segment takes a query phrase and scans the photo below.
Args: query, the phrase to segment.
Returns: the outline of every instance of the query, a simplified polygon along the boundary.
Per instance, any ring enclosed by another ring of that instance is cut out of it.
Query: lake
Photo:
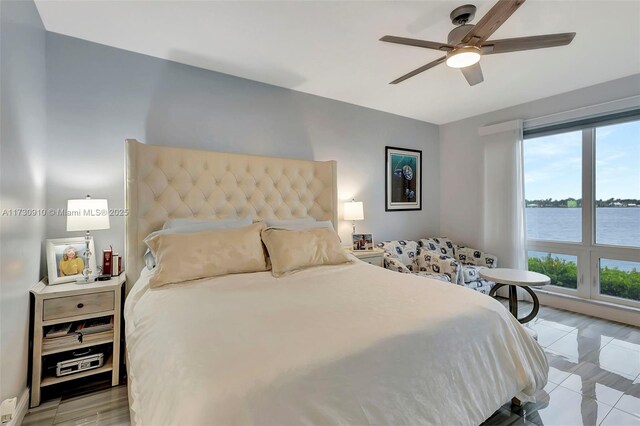
[[[527,230],[527,238],[556,241],[581,242],[582,233],[581,226],[582,222],[581,217],[582,209],[578,208],[526,208]],[[608,207],[596,209],[596,242],[600,244],[640,247],[640,207],[621,208]],[[628,269],[629,262],[617,265],[622,269]]]

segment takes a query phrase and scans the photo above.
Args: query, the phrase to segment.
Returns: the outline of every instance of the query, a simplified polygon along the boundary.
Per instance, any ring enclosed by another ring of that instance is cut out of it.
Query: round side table
[[[490,291],[489,296],[493,297],[498,289],[506,285],[509,285],[509,310],[514,317],[522,324],[526,323],[534,319],[539,310],[539,302],[537,297],[530,287],[538,287],[548,285],[551,279],[547,276],[536,272],[505,268],[499,268],[489,269],[487,268],[480,271],[480,276],[485,279],[497,283]],[[518,318],[517,286],[522,288],[533,298],[533,309],[525,318]]]

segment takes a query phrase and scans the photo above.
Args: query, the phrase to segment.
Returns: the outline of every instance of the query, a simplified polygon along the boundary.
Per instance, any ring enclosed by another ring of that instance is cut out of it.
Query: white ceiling
[[[443,1],[352,1],[346,2],[310,1],[227,1],[35,1],[47,30],[107,45],[250,79],[421,120],[440,124],[592,85],[640,72],[640,1],[543,1],[529,0],[493,35],[493,39],[562,32],[578,32],[572,44],[565,47],[489,56],[482,59],[485,82],[469,87],[460,72],[442,65],[398,85],[388,85],[389,81],[440,56],[439,52],[377,41],[386,34],[446,42],[447,34],[453,27],[449,19],[449,11],[469,0]],[[475,23],[495,2],[473,1],[479,7]]]

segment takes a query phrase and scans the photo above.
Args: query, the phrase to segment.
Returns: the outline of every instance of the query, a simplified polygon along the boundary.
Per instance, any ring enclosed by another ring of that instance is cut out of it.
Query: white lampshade
[[[352,201],[344,203],[344,220],[349,220],[353,221],[358,220],[364,220],[363,202]]]
[[[89,198],[85,199],[78,199],[68,200],[67,211],[67,231],[87,231],[109,229],[110,227],[108,208],[108,204],[106,199],[94,199]]]

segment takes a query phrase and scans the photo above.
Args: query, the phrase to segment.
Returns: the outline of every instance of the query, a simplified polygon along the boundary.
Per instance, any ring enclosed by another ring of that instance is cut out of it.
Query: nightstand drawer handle
[[[84,307],[84,304],[83,303],[79,303],[77,306],[78,309],[80,309]]]

